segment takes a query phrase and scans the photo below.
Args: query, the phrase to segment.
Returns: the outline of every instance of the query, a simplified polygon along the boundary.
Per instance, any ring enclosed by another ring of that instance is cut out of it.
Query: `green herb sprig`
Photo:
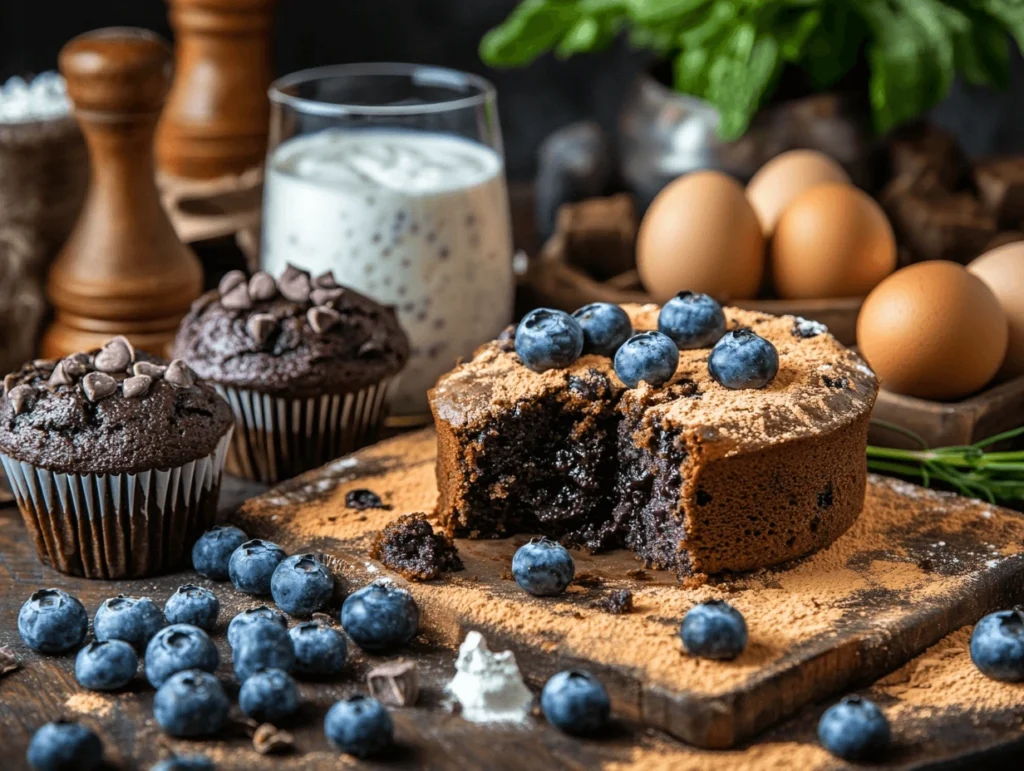
[[[971,84],[1005,88],[1009,81],[1009,37],[1024,47],[1024,3],[1019,0],[524,0],[502,24],[483,38],[479,51],[484,62],[496,67],[523,67],[549,51],[562,58],[606,48],[623,32],[633,44],[672,61],[676,89],[712,102],[722,116],[718,131],[724,139],[735,139],[746,131],[755,113],[773,92],[784,65],[802,67],[814,87],[822,91],[836,84],[863,57],[870,67],[869,96],[877,129],[882,133],[923,113],[943,99],[958,74]]]
[[[946,447],[934,449],[927,448],[923,439],[913,432],[884,421],[874,420],[876,424],[905,435],[921,445],[921,449],[911,450],[867,446],[868,466],[870,470],[886,474],[896,474],[912,478],[928,488],[935,481],[941,481],[962,495],[986,500],[991,503],[1019,504],[1024,502],[1024,451],[989,451],[990,446],[1024,436],[1024,426],[997,435],[971,445]]]

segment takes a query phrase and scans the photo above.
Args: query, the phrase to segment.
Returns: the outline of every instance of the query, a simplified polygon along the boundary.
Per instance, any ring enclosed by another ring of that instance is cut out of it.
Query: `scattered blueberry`
[[[708,295],[685,291],[679,293],[665,304],[659,314],[658,321],[658,330],[672,339],[679,349],[684,350],[712,347],[726,333],[726,319],[721,305]]]
[[[274,600],[278,607],[293,616],[308,616],[324,607],[331,599],[334,588],[334,578],[321,561],[312,554],[300,554],[288,558],[279,564],[273,574],[271,584],[271,592]]]
[[[1024,612],[1018,609],[1013,609],[989,614],[981,619],[974,628],[970,643],[970,656],[976,667],[985,675],[995,680],[1007,682],[1024,682]]]
[[[27,760],[33,771],[93,771],[101,766],[103,759],[103,748],[99,737],[90,730],[77,723],[68,721],[58,721],[45,724],[32,737],[27,750]]]
[[[230,703],[218,679],[208,672],[200,670],[186,670],[177,672],[159,686],[154,699],[153,713],[157,722],[166,733],[175,737],[195,737],[212,735],[220,729],[226,720]]]
[[[363,695],[356,695],[335,703],[327,713],[324,723],[325,735],[330,743],[343,752],[362,758],[379,753],[393,743],[393,724],[390,715],[384,706],[377,700]]]
[[[145,669],[146,677],[153,686],[158,688],[174,674],[186,670],[201,670],[214,673],[219,663],[219,657],[216,647],[204,631],[191,625],[179,624],[163,628],[153,637],[145,651]]]
[[[238,646],[233,649],[233,667],[239,682],[244,682],[259,671],[269,669],[277,669],[289,672],[293,669],[295,662],[294,646],[288,632],[272,624],[257,624],[244,631]]]
[[[236,615],[228,625],[227,636],[230,647],[236,648],[251,627],[266,624],[277,627],[282,630],[287,630],[287,622],[285,616],[278,611],[267,606],[263,605],[243,611]]]
[[[151,639],[166,623],[163,613],[153,600],[147,597],[139,598],[120,595],[103,601],[94,617],[94,632],[96,639],[103,641],[116,639],[126,641],[138,650],[144,650]]]
[[[710,600],[694,606],[685,615],[680,628],[679,635],[688,653],[701,658],[721,660],[731,660],[740,655],[746,646],[748,638],[746,623],[740,612],[722,600]]]
[[[620,306],[611,303],[597,302],[586,305],[572,314],[582,329],[584,338],[583,353],[612,357],[618,349],[634,332],[629,316]]]
[[[667,383],[675,373],[679,360],[679,350],[674,342],[667,336],[659,332],[644,332],[633,336],[620,347],[614,357],[614,369],[620,380],[630,388],[636,388],[642,380],[655,388]]]
[[[280,669],[268,669],[254,674],[243,683],[239,693],[239,706],[247,716],[260,722],[275,722],[292,714],[298,709],[298,692],[296,684],[290,675]]]
[[[410,593],[385,581],[379,580],[349,595],[344,602],[340,616],[342,625],[346,633],[362,648],[369,651],[387,651],[408,642],[417,634],[419,626],[419,608]]]
[[[271,590],[271,581],[274,570],[286,558],[286,554],[277,544],[257,539],[253,539],[239,546],[232,555],[229,562],[229,576],[235,588],[246,593],[256,595],[269,595]]]
[[[149,771],[215,771],[215,764],[205,756],[201,755],[190,755],[188,756],[177,756],[161,761],[152,767]]]
[[[190,584],[186,584],[179,587],[166,602],[164,609],[164,614],[168,623],[173,624],[189,624],[200,628],[208,632],[214,630],[219,612],[219,601],[212,591],[206,588]]]
[[[747,328],[741,328],[725,334],[713,348],[708,360],[708,372],[715,381],[729,389],[758,389],[766,386],[773,381],[779,370],[779,355],[774,345]]]
[[[295,651],[295,673],[311,676],[330,676],[338,674],[344,667],[347,657],[347,644],[344,636],[338,631],[316,621],[300,623],[288,631]]]
[[[218,581],[225,581],[229,579],[229,561],[234,551],[249,539],[247,535],[237,527],[225,526],[215,526],[203,534],[194,545],[192,551],[193,568],[202,576]]]
[[[584,343],[584,332],[577,320],[563,311],[544,308],[539,308],[528,313],[517,326],[515,337],[515,350],[526,367],[537,372],[568,367],[580,357]]]
[[[83,688],[96,691],[108,691],[123,688],[134,678],[138,668],[138,658],[134,648],[126,642],[119,640],[94,641],[79,650],[75,664],[75,675],[78,682]]]
[[[825,711],[818,724],[818,737],[823,747],[833,755],[846,760],[860,760],[878,756],[889,746],[891,735],[889,723],[879,708],[871,701],[855,696],[848,696]]]
[[[541,693],[541,707],[548,722],[566,733],[577,735],[592,735],[598,732],[608,723],[610,714],[610,701],[607,693],[600,681],[588,672],[577,670],[566,670],[558,673],[548,680]]]
[[[552,596],[562,593],[574,578],[575,572],[574,560],[569,552],[557,542],[542,537],[530,541],[516,550],[512,562],[512,574],[517,584],[529,594],[537,596]]]
[[[37,590],[22,606],[18,618],[18,630],[25,643],[34,650],[50,654],[62,653],[77,647],[83,642],[88,631],[88,616],[80,601],[63,590],[53,588]]]

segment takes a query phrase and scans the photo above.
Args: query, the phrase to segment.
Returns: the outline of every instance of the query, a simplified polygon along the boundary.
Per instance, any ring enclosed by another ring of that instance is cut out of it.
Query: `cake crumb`
[[[95,693],[88,693],[84,692],[74,694],[66,700],[64,706],[71,711],[82,714],[89,714],[99,718],[103,718],[109,715],[112,709],[112,700],[108,698]]]
[[[375,535],[369,554],[374,559],[411,580],[423,581],[433,579],[442,573],[461,571],[464,567],[453,540],[447,535],[435,533],[425,514],[421,511],[401,516]]]
[[[650,575],[645,569],[639,568],[635,568],[626,571],[626,576],[640,581],[646,581],[650,580]]]
[[[595,602],[594,607],[614,615],[619,615],[631,613],[634,607],[632,591],[626,589],[614,590],[608,595]]]

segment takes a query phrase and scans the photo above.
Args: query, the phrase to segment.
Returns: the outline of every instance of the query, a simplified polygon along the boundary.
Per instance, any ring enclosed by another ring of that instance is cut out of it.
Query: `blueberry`
[[[743,616],[729,604],[720,600],[710,600],[694,606],[685,615],[680,628],[679,635],[688,653],[701,658],[724,660],[731,660],[740,655],[746,646],[748,638],[747,628]]]
[[[584,332],[577,320],[563,311],[544,308],[539,308],[528,313],[518,325],[515,335],[515,350],[526,367],[537,372],[568,367],[580,357],[584,343]]]
[[[79,650],[75,664],[75,675],[79,684],[86,689],[97,691],[116,690],[125,686],[133,679],[138,668],[138,658],[133,646],[119,639],[108,641],[94,641]]]
[[[529,594],[537,596],[550,596],[562,593],[576,575],[574,561],[568,550],[556,542],[543,537],[538,539],[533,539],[519,548],[515,553],[512,562],[512,574],[517,584]]]
[[[154,636],[147,647],[145,654],[145,669],[146,677],[153,686],[158,688],[174,674],[186,670],[201,670],[214,673],[219,663],[219,657],[216,647],[205,632],[197,627],[184,624],[176,624],[163,629]]]
[[[88,616],[80,601],[63,590],[52,588],[35,591],[21,607],[18,618],[18,630],[25,643],[34,650],[51,654],[62,653],[81,645],[88,631]]]
[[[295,673],[312,676],[330,676],[338,674],[344,667],[347,657],[347,644],[344,636],[336,630],[315,621],[301,623],[289,630],[295,653]]]
[[[343,752],[362,758],[377,754],[391,745],[393,741],[393,724],[390,715],[384,706],[377,700],[367,696],[356,695],[335,703],[327,713],[324,723],[325,735],[330,743]]]
[[[287,630],[287,621],[282,613],[265,605],[243,611],[236,615],[228,625],[227,634],[229,645],[233,648],[237,647],[250,628],[264,624],[269,624],[283,630]]]
[[[103,601],[94,616],[94,632],[96,639],[103,641],[115,639],[122,640],[132,645],[138,650],[144,650],[151,639],[166,623],[163,613],[153,600],[147,597],[139,598],[120,595]]]
[[[242,634],[240,644],[233,649],[233,667],[239,682],[244,682],[259,671],[270,669],[277,669],[290,672],[295,664],[294,646],[288,632],[272,624],[259,624],[251,627]]]
[[[203,534],[194,545],[192,551],[193,568],[202,576],[218,581],[225,581],[229,579],[229,561],[234,551],[249,539],[247,535],[237,527],[225,526],[215,526]]]
[[[708,372],[715,381],[729,389],[758,389],[766,386],[773,381],[779,370],[779,355],[774,345],[747,328],[741,328],[725,334],[713,348],[708,360]]]
[[[167,734],[181,738],[207,736],[217,733],[226,720],[230,703],[218,679],[208,672],[196,669],[177,672],[160,685],[154,698],[153,711],[156,721]]]
[[[308,616],[324,607],[332,598],[334,587],[334,578],[324,565],[313,554],[302,554],[290,557],[281,562],[274,571],[271,582],[271,593],[276,604],[283,610],[293,616]]]
[[[604,686],[589,672],[574,670],[566,670],[558,673],[548,680],[541,693],[541,706],[547,721],[564,732],[575,735],[593,735],[605,727],[609,720],[610,712],[610,701]]]
[[[659,314],[658,321],[658,330],[672,339],[679,349],[684,350],[711,347],[726,333],[726,320],[721,305],[709,296],[704,294],[685,291],[679,293],[665,304]]]
[[[823,747],[833,755],[846,760],[860,760],[878,756],[889,746],[891,738],[890,725],[881,710],[871,701],[855,696],[848,696],[825,711],[818,724],[818,738]]]
[[[212,631],[215,627],[219,611],[219,601],[212,591],[206,588],[190,584],[186,584],[179,587],[166,602],[164,609],[164,614],[168,623],[173,624],[189,624],[200,628],[206,631]]]
[[[229,576],[235,588],[246,593],[256,595],[269,595],[271,590],[271,580],[275,569],[285,558],[287,554],[276,544],[254,538],[244,543],[233,552],[229,562]]]
[[[419,626],[419,610],[412,594],[381,579],[349,595],[344,602],[340,616],[342,625],[346,633],[363,649],[374,652],[391,650],[408,642],[417,634]]]
[[[634,332],[629,316],[620,306],[611,303],[597,302],[586,305],[572,314],[582,328],[584,339],[583,353],[612,357],[618,349]]]
[[[176,756],[162,761],[151,767],[150,771],[215,771],[215,764],[205,756],[201,755],[190,755],[188,756]]]
[[[1006,682],[1024,682],[1024,613],[1019,608],[990,614],[981,619],[974,628],[970,643],[970,655],[973,662],[982,673],[993,679]]]
[[[103,761],[103,748],[99,737],[90,730],[75,722],[59,721],[45,724],[33,735],[27,750],[27,760],[33,771],[92,771],[100,767]]]
[[[295,682],[289,674],[279,669],[268,669],[254,674],[243,683],[239,693],[239,706],[247,716],[261,722],[275,722],[292,714],[298,709],[298,690]]]
[[[632,337],[621,346],[614,357],[614,369],[620,380],[630,388],[636,388],[641,381],[646,381],[650,386],[658,387],[668,382],[675,373],[679,360],[679,351],[674,342],[667,336],[659,332],[643,332]]]

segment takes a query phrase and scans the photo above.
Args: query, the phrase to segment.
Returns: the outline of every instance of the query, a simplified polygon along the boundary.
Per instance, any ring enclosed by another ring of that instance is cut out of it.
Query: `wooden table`
[[[248,732],[236,708],[232,724],[215,741],[185,742],[163,736],[151,715],[153,692],[140,675],[125,693],[96,694],[80,690],[73,677],[73,656],[43,657],[27,649],[16,632],[19,605],[38,587],[61,586],[80,598],[91,615],[102,600],[119,592],[150,596],[162,603],[179,584],[198,579],[194,573],[125,582],[88,581],[61,576],[39,564],[15,509],[0,508],[0,646],[11,646],[20,657],[23,668],[0,678],[0,767],[13,770],[27,768],[23,755],[31,735],[43,723],[63,716],[82,720],[102,735],[110,769],[144,769],[173,753],[207,753],[221,769],[335,769],[359,764],[331,750],[322,736],[322,716],[336,699],[363,688],[366,670],[376,662],[353,647],[349,671],[334,683],[301,684],[303,705],[298,716],[281,726],[295,736],[296,752],[281,756],[260,756],[252,750]],[[756,744],[730,752],[696,751],[657,733],[621,724],[601,740],[580,741],[565,737],[538,719],[531,729],[480,727],[460,719],[445,703],[443,686],[454,672],[454,652],[419,646],[409,651],[423,672],[424,690],[419,706],[395,711],[399,747],[372,766],[392,768],[467,769],[673,769],[701,771],[846,768],[818,749],[813,730],[824,705],[811,708],[760,737]],[[942,671],[944,690],[977,689],[980,684],[963,648],[963,631],[866,691],[900,717],[896,724],[897,745],[884,768],[1000,768],[1024,755],[1024,685],[1020,686],[1020,701],[982,710],[939,709],[908,698],[924,672]],[[225,585],[199,580],[215,590],[222,604],[220,629],[215,637],[223,659],[220,674],[231,696],[236,695],[223,631],[233,614],[256,603]],[[227,506],[254,491],[234,483],[225,498]]]

